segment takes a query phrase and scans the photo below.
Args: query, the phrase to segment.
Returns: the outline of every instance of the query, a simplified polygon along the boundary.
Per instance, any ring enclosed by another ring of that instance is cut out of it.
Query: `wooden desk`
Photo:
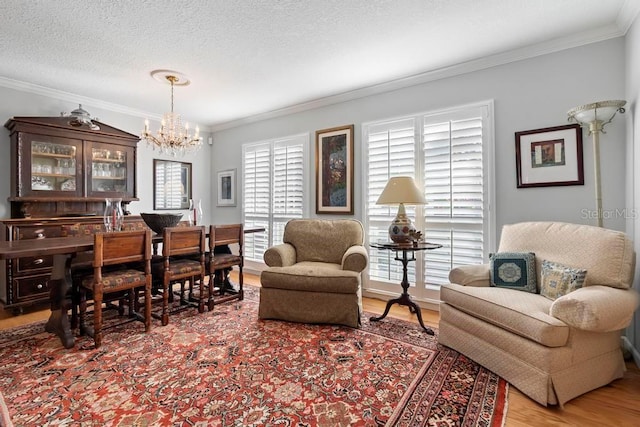
[[[8,241],[0,241],[0,259],[12,259],[24,257],[31,257],[49,255],[53,255],[53,267],[50,282],[50,299],[51,315],[45,326],[47,332],[54,333],[59,336],[65,348],[71,348],[74,344],[74,338],[70,326],[68,311],[71,305],[70,293],[71,287],[71,281],[70,268],[71,260],[76,253],[93,250],[94,239],[92,235],[79,237],[63,237]]]

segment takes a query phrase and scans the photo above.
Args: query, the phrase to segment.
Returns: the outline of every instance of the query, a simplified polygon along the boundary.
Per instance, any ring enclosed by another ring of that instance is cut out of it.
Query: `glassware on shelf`
[[[122,198],[106,198],[105,201],[104,219],[104,223],[106,231],[110,232],[115,231],[121,231],[124,219],[124,216],[122,208]]]

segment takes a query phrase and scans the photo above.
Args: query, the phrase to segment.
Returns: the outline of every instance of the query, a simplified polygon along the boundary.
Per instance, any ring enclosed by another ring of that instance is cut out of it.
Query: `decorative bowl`
[[[141,216],[146,224],[156,233],[162,235],[163,231],[166,227],[172,227],[176,226],[179,222],[183,215],[184,214],[162,213],[140,213]]]

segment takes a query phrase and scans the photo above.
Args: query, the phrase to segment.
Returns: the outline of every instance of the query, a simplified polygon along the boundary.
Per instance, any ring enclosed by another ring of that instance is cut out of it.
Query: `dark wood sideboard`
[[[4,124],[9,132],[11,170],[4,176],[11,181],[9,198],[11,219],[1,220],[0,239],[8,241],[61,237],[75,233],[92,234],[103,226],[103,216],[106,198],[121,198],[125,217],[125,228],[145,227],[141,218],[128,215],[128,203],[137,200],[137,147],[140,137],[95,120],[79,120],[72,116],[49,117],[12,117]],[[6,308],[19,312],[26,306],[49,301],[49,279],[52,271],[53,255],[4,260],[0,262],[0,300]]]

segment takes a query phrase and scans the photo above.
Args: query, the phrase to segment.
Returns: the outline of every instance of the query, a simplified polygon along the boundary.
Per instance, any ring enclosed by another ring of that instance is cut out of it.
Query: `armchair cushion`
[[[489,287],[470,287],[453,284],[446,284],[441,287],[441,299],[459,310],[499,327],[548,347],[560,347],[566,345],[569,335],[569,328],[565,323],[549,314],[551,301],[536,294],[503,288]]]
[[[596,285],[579,289],[555,300],[550,308],[550,315],[561,320],[570,326],[584,330],[596,332],[606,332],[620,330],[628,326],[638,305],[638,294],[633,290],[622,290],[609,287]]]
[[[359,284],[359,273],[341,269],[340,265],[328,263],[310,262],[303,262],[287,267],[272,267],[262,273],[261,278],[261,284],[263,288],[273,288],[315,292],[325,292],[345,294],[354,294],[358,292]]]

